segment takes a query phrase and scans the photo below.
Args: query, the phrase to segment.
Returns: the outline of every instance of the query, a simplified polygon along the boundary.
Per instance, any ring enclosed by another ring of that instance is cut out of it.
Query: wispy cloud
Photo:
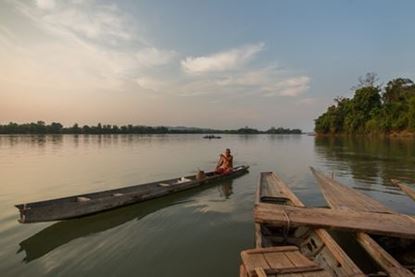
[[[169,82],[161,80],[160,79],[148,76],[143,76],[138,78],[137,77],[136,81],[139,86],[144,89],[153,91],[154,92],[159,92],[166,88],[166,85],[170,83]]]
[[[300,95],[310,88],[310,77],[306,76],[299,76],[297,77],[289,78],[278,82],[275,84],[265,88],[265,90],[268,92],[264,95],[269,96],[275,96],[275,95],[295,97]]]
[[[211,72],[224,71],[236,69],[249,61],[258,53],[264,49],[264,44],[263,42],[255,44],[247,45],[237,48],[221,52],[206,56],[192,57],[186,57],[181,63],[183,70],[188,73],[193,74],[198,74]]]
[[[272,66],[254,70],[248,70],[244,72],[237,72],[227,76],[220,78],[217,82],[218,85],[223,86],[230,87],[234,89],[237,88],[255,91],[257,96],[285,96],[294,97],[300,95],[309,89],[311,78],[307,76],[296,76],[279,69],[276,67]]]
[[[303,72],[289,71],[278,66],[271,55],[265,61],[261,55],[265,55],[265,42],[249,43],[213,53],[203,52],[196,56],[191,56],[177,49],[160,47],[153,42],[148,32],[141,31],[140,18],[135,18],[115,4],[110,5],[93,0],[84,1],[78,0],[59,1],[39,0],[30,2],[7,0],[5,4],[18,24],[7,24],[7,18],[0,18],[0,59],[4,66],[0,68],[0,91],[12,108],[9,113],[16,115],[12,110],[19,110],[23,98],[28,103],[19,111],[33,111],[26,115],[29,120],[49,110],[50,119],[57,120],[55,116],[67,108],[67,119],[74,120],[73,109],[79,111],[79,118],[107,118],[118,117],[124,123],[133,120],[152,120],[158,117],[161,125],[191,117],[195,125],[203,124],[201,119],[205,118],[208,123],[218,118],[226,118],[230,121],[220,123],[226,125],[230,122],[257,122],[263,115],[263,105],[279,105],[279,111],[290,103],[304,106],[311,103],[306,93],[312,80]],[[196,114],[194,110],[206,112]],[[203,99],[203,108],[199,106]],[[92,102],[95,109],[91,109]]]
[[[47,10],[55,8],[56,4],[55,0],[36,0],[36,4],[40,9],[44,9]]]
[[[19,14],[32,22],[30,28],[42,36],[41,43],[18,43],[25,38],[18,35],[11,37],[9,33],[19,34],[19,30],[9,31],[5,28],[0,34],[0,41],[4,46],[8,44],[21,46],[14,49],[9,48],[2,60],[10,60],[15,71],[2,74],[4,78],[8,77],[10,81],[17,83],[22,74],[37,86],[42,86],[83,89],[88,90],[95,89],[120,90],[127,82],[137,84],[135,79],[146,74],[146,70],[172,62],[177,55],[175,51],[161,49],[149,44],[146,40],[129,21],[129,15],[120,10],[115,4],[109,5],[103,4],[93,1],[68,1],[56,2],[52,0],[37,0],[34,4],[17,1],[8,3],[14,5]]]
[[[152,47],[148,47],[150,48],[144,48],[139,50],[135,55],[136,59],[139,64],[147,67],[158,66],[170,63],[177,55],[176,51],[170,50],[163,50]]]
[[[100,40],[100,43],[106,44],[118,41],[122,42],[138,38],[128,23],[128,16],[118,9],[115,4],[109,5],[96,3],[95,1],[68,1],[56,2],[52,0],[37,0],[35,8],[21,2],[16,2],[18,9],[49,31],[55,30],[59,33],[66,32],[82,39]]]
[[[298,103],[299,105],[308,106],[315,104],[317,100],[315,99],[317,98],[313,98],[307,97],[305,98],[303,98],[298,101]]]

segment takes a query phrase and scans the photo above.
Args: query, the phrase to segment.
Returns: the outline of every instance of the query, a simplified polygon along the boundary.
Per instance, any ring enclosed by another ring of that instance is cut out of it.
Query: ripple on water
[[[5,168],[0,185],[0,253],[4,258],[0,264],[0,272],[10,276],[41,275],[59,276],[90,275],[104,275],[177,276],[183,273],[183,263],[187,264],[186,273],[208,276],[204,269],[209,268],[209,276],[234,276],[238,274],[239,250],[253,246],[254,229],[252,213],[258,176],[261,171],[276,171],[306,205],[321,206],[326,203],[308,167],[313,166],[328,174],[334,173],[336,179],[377,199],[389,207],[407,213],[414,210],[414,202],[389,185],[389,178],[398,176],[415,178],[414,148],[413,144],[397,145],[393,142],[387,143],[359,140],[319,140],[310,136],[289,137],[273,136],[223,136],[223,140],[212,142],[202,141],[199,135],[133,136],[68,136],[59,137],[19,136],[12,138],[0,137],[0,164]],[[179,176],[195,171],[197,167],[204,168],[213,168],[218,155],[226,147],[231,147],[236,162],[250,164],[250,174],[234,180],[231,186],[224,184],[143,203],[80,219],[44,224],[18,225],[17,212],[12,206],[16,200],[35,200],[99,190]],[[20,246],[22,251],[16,254]]]

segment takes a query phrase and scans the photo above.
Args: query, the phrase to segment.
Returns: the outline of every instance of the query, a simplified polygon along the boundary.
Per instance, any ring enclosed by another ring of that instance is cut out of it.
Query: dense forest
[[[358,86],[354,88],[354,94],[352,98],[339,97],[335,99],[335,104],[329,107],[326,112],[319,116],[315,121],[315,132],[318,134],[358,134],[373,135],[380,134],[384,135],[397,134],[407,134],[412,135],[415,131],[415,85],[412,80],[405,78],[399,78],[391,80],[384,86],[376,84],[378,81],[375,73],[369,73],[364,77],[360,77]]]
[[[303,132],[299,129],[277,128],[273,127],[266,131],[262,131],[246,127],[234,130],[219,130],[198,128],[178,127],[159,127],[141,126],[125,125],[121,126],[106,124],[103,125],[99,123],[95,126],[90,126],[86,125],[80,126],[76,123],[71,127],[64,127],[61,123],[53,122],[51,124],[47,124],[43,121],[39,121],[35,123],[16,124],[12,122],[6,125],[0,125],[0,134],[213,134],[217,133],[224,134],[300,134]]]

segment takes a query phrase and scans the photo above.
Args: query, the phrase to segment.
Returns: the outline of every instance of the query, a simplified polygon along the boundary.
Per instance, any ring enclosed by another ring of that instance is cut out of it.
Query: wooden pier
[[[241,261],[240,276],[383,276],[415,276],[415,260],[409,262],[396,253],[405,254],[409,257],[415,253],[415,218],[411,216],[397,213],[370,197],[340,183],[312,168],[311,169],[320,186],[329,208],[306,208],[289,188],[275,173],[269,172],[261,173],[258,184],[254,212],[256,236],[256,248],[241,252]],[[365,272],[359,268],[353,260],[353,253],[346,253],[336,242],[326,230],[328,229],[346,231],[353,235],[359,245],[365,250],[373,265],[373,272]],[[399,186],[404,192],[411,196],[405,186]]]

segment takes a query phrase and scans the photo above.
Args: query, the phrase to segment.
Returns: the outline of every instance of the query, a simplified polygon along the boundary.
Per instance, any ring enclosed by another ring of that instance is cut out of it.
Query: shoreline
[[[344,133],[332,134],[326,134],[316,133],[315,136],[318,137],[365,137],[370,138],[374,137],[385,138],[404,138],[411,139],[415,138],[415,132],[407,131],[400,131],[402,132],[397,132],[381,133],[355,134]]]

